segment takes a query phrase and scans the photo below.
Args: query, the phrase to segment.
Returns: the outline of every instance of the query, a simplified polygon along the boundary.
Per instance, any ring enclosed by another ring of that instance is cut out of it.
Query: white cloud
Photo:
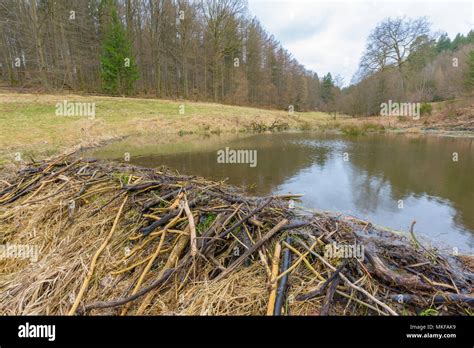
[[[442,1],[385,1],[381,0],[363,1],[275,0],[248,0],[251,13],[257,17],[267,31],[275,36],[285,48],[289,50],[298,61],[321,76],[330,71],[333,75],[340,74],[347,85],[350,81],[352,76],[356,71],[366,43],[366,39],[372,29],[384,18],[401,16],[414,17],[426,16],[431,23],[433,31],[447,32],[452,39],[457,33],[466,34],[470,29],[474,29],[474,0],[452,2]]]

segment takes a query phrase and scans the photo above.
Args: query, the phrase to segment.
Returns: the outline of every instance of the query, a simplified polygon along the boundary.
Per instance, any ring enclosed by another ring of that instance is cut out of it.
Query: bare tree
[[[415,50],[425,42],[419,38],[428,36],[430,32],[430,23],[423,17],[415,19],[411,19],[404,17],[399,17],[394,19],[388,18],[379,23],[369,36],[365,52],[361,60],[361,67],[365,75],[384,69],[389,66],[395,65],[399,71],[402,93],[405,93],[405,87],[403,66],[409,54]]]
[[[222,73],[222,65],[221,63],[225,53],[231,49],[230,45],[235,45],[235,43],[228,40],[228,33],[232,30],[232,26],[235,25],[235,17],[242,13],[245,7],[244,1],[240,0],[206,0],[202,2],[202,9],[205,21],[208,38],[208,42],[210,43],[211,59],[213,78],[213,89],[214,101],[217,101],[218,97],[219,78]]]

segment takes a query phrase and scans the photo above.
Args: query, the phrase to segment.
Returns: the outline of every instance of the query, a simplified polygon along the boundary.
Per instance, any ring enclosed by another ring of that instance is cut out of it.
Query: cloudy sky
[[[447,32],[452,39],[459,32],[466,34],[470,29],[474,29],[474,0],[448,1],[397,1],[371,0],[367,1],[289,0],[248,0],[250,12],[258,18],[265,29],[276,37],[293,55],[298,61],[321,76],[330,71],[333,76],[337,74],[342,76],[346,85],[351,81],[352,75],[356,72],[360,58],[363,52],[368,35],[378,22],[387,17],[405,16],[410,17],[426,16],[432,24],[432,30],[436,32]]]

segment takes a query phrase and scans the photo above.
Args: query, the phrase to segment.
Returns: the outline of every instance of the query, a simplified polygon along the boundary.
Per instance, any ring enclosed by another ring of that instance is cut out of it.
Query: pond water
[[[162,136],[129,138],[92,151],[89,155],[96,157],[123,161],[125,152],[130,154],[130,163],[149,167],[168,166],[184,174],[199,175],[207,178],[221,180],[228,177],[228,183],[245,186],[250,193],[261,195],[291,193],[305,194],[297,204],[307,207],[354,216],[400,231],[407,231],[412,221],[416,220],[415,232],[429,239],[437,247],[445,249],[457,248],[462,252],[474,253],[474,139],[430,136],[416,136],[384,134],[349,137],[316,133],[277,133],[256,135],[186,136],[167,139]],[[219,149],[230,153],[234,150],[256,150],[256,166],[246,163],[218,163]]]

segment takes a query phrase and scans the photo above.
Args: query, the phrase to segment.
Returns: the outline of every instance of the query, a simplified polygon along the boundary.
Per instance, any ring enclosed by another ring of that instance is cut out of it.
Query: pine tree
[[[326,103],[327,103],[333,100],[333,96],[332,89],[334,85],[332,77],[330,73],[329,73],[323,77],[323,80],[321,86],[321,99]]]
[[[117,9],[113,3],[111,3],[111,16],[110,21],[106,26],[103,44],[102,43],[101,66],[101,77],[104,91],[113,94],[123,94],[127,95],[134,91],[134,83],[138,78],[138,69],[132,54],[131,43],[120,21],[118,14]]]
[[[437,53],[439,53],[443,51],[450,50],[452,45],[451,41],[447,33],[443,33],[439,38],[436,44],[436,49]]]

